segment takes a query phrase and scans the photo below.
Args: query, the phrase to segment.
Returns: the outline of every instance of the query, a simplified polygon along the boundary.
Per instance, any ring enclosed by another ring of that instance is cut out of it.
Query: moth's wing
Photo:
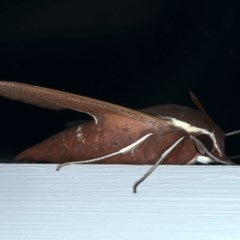
[[[66,126],[64,127],[68,129],[74,127],[81,125],[89,121],[87,120],[74,120],[72,121],[67,122],[63,125]]]
[[[60,91],[42,87],[26,84],[21,83],[4,81],[0,81],[0,96],[8,98],[14,100],[20,101],[31,104],[41,107],[46,108],[57,110],[65,109],[69,109],[80,112],[83,112],[93,117],[96,123],[101,123],[103,119],[111,114],[123,115],[135,120],[149,122],[155,122],[160,120],[147,114],[146,114],[113,104],[98,100],[78,95]]]

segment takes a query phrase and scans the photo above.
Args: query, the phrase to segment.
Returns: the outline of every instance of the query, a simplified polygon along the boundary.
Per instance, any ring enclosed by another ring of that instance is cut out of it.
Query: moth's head
[[[200,127],[199,131],[193,132],[195,133],[190,133],[190,136],[189,136],[194,143],[198,152],[198,153],[195,160],[194,161],[205,164],[217,163],[224,164],[234,164],[231,160],[226,157],[225,150],[225,137],[226,135],[219,126],[217,126],[209,116],[196,96],[191,92],[190,93],[193,101],[202,113],[205,120],[206,127],[202,129]]]
[[[213,163],[222,164],[232,164],[231,160],[230,160],[226,157],[225,150],[225,135],[221,129],[216,126],[216,127],[213,132],[205,133],[191,133],[189,136],[192,141],[196,147],[197,153],[195,157],[192,161],[192,163],[213,164]]]

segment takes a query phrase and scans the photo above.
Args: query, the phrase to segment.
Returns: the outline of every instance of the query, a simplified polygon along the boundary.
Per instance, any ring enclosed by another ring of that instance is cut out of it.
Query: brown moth
[[[15,82],[0,81],[0,96],[20,101],[42,107],[56,110],[67,109],[86,113],[92,117],[92,121],[85,122],[71,128],[65,130],[28,149],[16,156],[16,160],[36,162],[40,161],[60,164],[57,169],[70,164],[93,163],[97,162],[107,164],[151,164],[153,165],[147,173],[134,184],[133,191],[135,192],[138,185],[160,164],[194,164],[198,163],[207,164],[213,163],[226,164],[234,164],[231,160],[226,157],[224,147],[224,142],[226,134],[212,121],[196,97],[191,93],[193,101],[201,111],[182,106],[174,105],[161,105],[137,111],[102,101],[73,94],[51,89]]]

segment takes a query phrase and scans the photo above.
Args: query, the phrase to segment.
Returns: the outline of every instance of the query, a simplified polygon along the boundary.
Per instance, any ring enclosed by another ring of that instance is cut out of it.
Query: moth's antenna
[[[240,134],[240,130],[236,130],[231,132],[225,133],[225,137],[227,137],[235,135]]]
[[[225,133],[225,137],[228,137],[233,136],[239,134],[240,134],[240,130],[236,130],[231,132]],[[238,159],[240,159],[240,155],[235,155],[233,156],[228,156],[228,158],[233,160]]]
[[[189,90],[191,97],[191,98],[193,102],[199,109],[204,115],[212,130],[214,129],[214,125],[212,120],[201,103],[194,93],[190,91]]]
[[[233,160],[240,159],[240,155],[237,155],[233,156],[226,156],[230,159]]]

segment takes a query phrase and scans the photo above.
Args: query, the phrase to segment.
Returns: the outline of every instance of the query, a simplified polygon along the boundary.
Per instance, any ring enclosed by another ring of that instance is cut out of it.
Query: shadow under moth
[[[133,192],[136,193],[138,185],[148,177],[156,168],[160,164],[209,164],[213,163],[222,164],[233,164],[230,158],[226,157],[224,147],[226,137],[240,132],[237,131],[226,134],[210,118],[197,98],[191,93],[192,100],[197,106],[199,110],[177,105],[160,105],[137,111],[106,102],[82,96],[56,90],[20,83],[14,82],[0,81],[0,96],[19,101],[54,110],[69,109],[80,112],[83,112],[91,116],[94,120],[81,123],[52,136],[40,143],[25,150],[16,156],[16,160],[30,162],[41,162],[58,163],[57,171],[64,166],[72,164],[93,163],[97,162],[107,164],[148,164],[152,165],[148,172],[133,184]]]

